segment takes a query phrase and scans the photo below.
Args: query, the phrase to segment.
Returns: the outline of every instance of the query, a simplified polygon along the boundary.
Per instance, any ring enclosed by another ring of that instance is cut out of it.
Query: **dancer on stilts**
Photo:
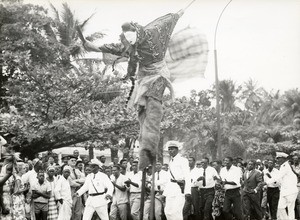
[[[121,43],[113,44],[105,44],[101,46],[97,46],[86,40],[78,27],[78,31],[84,47],[87,51],[91,51],[109,53],[122,57],[128,57],[128,66],[126,79],[131,79],[135,86],[130,95],[128,102],[128,108],[135,107],[138,111],[138,118],[140,126],[139,141],[140,146],[139,159],[139,170],[145,172],[145,168],[152,164],[154,165],[156,161],[156,157],[157,149],[160,138],[160,126],[163,114],[162,101],[163,95],[166,88],[170,90],[172,100],[174,96],[173,88],[170,81],[170,73],[164,60],[169,41],[175,26],[178,20],[183,14],[185,9],[190,6],[195,0],[194,0],[184,9],[176,13],[170,13],[164,16],[158,18],[147,25],[143,26],[132,22],[122,24],[122,32],[120,36]]]

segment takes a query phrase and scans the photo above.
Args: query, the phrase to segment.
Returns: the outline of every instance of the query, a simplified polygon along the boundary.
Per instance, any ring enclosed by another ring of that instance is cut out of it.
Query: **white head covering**
[[[287,158],[288,156],[289,155],[283,152],[276,152],[276,158]]]
[[[90,163],[90,165],[98,165],[100,168],[102,166],[101,162],[97,159],[92,159]]]
[[[48,171],[52,170],[55,171],[55,167],[53,166],[48,166],[47,171]]]
[[[136,43],[137,39],[137,34],[136,32],[128,31],[123,33],[125,34],[124,35],[127,41],[132,45]]]
[[[65,167],[64,165],[63,171],[68,170],[69,170],[71,173],[72,169],[70,166],[66,165]]]
[[[165,149],[168,150],[168,148],[173,147],[175,147],[179,149],[177,150],[181,150],[183,146],[183,143],[181,142],[176,141],[172,140],[173,141],[168,141],[165,145]]]

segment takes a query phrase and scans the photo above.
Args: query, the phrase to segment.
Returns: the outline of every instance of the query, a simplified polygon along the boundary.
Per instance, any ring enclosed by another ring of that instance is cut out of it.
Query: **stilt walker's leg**
[[[151,164],[155,161],[156,153],[160,138],[160,126],[163,114],[163,110],[161,102],[151,97],[147,97],[147,100],[145,108],[139,112],[140,132],[139,140],[140,144],[139,163],[139,169],[142,170]]]
[[[146,177],[146,169],[143,169],[142,175],[142,179],[141,194],[140,209],[140,218],[138,219],[143,220],[144,209],[145,197],[145,193]]]
[[[150,199],[151,197],[150,213],[150,220],[154,220],[155,212],[155,175],[154,177],[155,172],[156,160],[154,159],[152,163],[152,177],[151,192]]]

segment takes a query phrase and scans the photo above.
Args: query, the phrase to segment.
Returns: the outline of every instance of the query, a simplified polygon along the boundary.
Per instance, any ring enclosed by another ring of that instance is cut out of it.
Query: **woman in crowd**
[[[51,188],[51,192],[50,197],[48,204],[49,206],[48,211],[48,215],[47,220],[57,220],[58,216],[58,208],[55,199],[54,190],[57,182],[57,178],[53,175],[55,175],[55,167],[53,166],[48,166],[47,171],[47,175],[46,179],[50,184]]]
[[[3,220],[13,220],[12,207],[12,202],[13,184],[13,180],[12,171],[13,167],[12,164],[7,164],[2,167],[0,175],[0,180],[2,179],[6,179],[6,181],[1,182],[2,192],[1,191],[2,196],[1,200],[1,204],[0,204],[2,209],[0,215],[0,219]]]
[[[14,181],[13,185],[12,204],[13,210],[12,208],[13,220],[24,220],[25,218],[25,202],[24,191],[26,190],[22,182],[21,177],[25,172],[25,170],[24,163],[17,163],[18,167],[15,174],[13,174],[13,177]]]

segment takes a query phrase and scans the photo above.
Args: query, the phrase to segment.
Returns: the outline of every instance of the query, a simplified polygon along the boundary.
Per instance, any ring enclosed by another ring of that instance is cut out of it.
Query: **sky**
[[[230,79],[239,85],[251,78],[268,91],[286,90],[300,87],[300,0],[233,0],[223,13],[216,33],[216,48],[218,56],[218,75],[220,80]],[[68,0],[64,1],[54,0],[24,0],[24,3],[30,3],[39,4],[49,8],[49,1],[59,10],[63,2],[67,2],[79,20],[83,21],[95,12],[94,17],[90,21],[84,33],[86,35],[98,31],[105,32],[108,36],[104,39],[105,43],[118,42],[118,37],[121,31],[121,25],[127,21],[133,21],[145,25],[160,16],[172,12],[176,12],[189,4],[190,0]],[[188,95],[191,89],[199,90],[208,88],[215,82],[214,37],[217,20],[222,10],[230,0],[196,0],[185,12],[176,25],[175,32],[188,26],[198,28],[207,38],[209,46],[209,56],[204,78],[199,77],[174,84],[176,96]]]

